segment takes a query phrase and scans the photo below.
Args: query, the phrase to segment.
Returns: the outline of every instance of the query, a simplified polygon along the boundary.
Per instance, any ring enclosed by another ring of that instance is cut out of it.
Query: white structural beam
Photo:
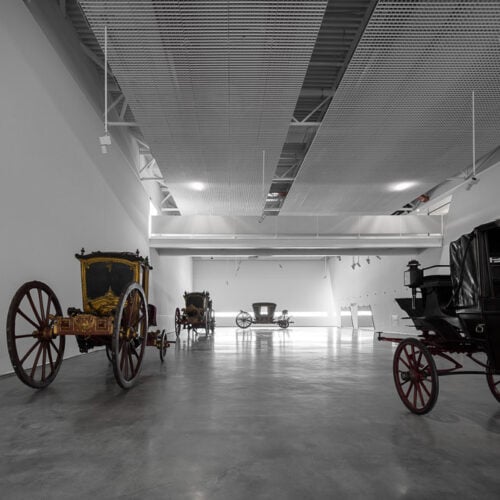
[[[378,253],[378,249],[422,249],[442,246],[442,218],[438,216],[409,215],[404,217],[388,216],[301,216],[257,217],[181,216],[177,217],[161,216],[153,217],[150,245],[157,248],[204,250],[236,249],[252,251],[256,249],[294,249],[301,253],[319,250],[332,252],[343,249],[362,249]]]

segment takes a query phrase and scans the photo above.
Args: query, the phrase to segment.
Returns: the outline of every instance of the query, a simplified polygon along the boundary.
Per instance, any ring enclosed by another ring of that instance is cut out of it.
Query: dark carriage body
[[[252,304],[252,308],[254,313],[254,322],[257,324],[268,324],[274,322],[274,316],[276,308],[276,304],[269,302],[258,302]]]
[[[195,331],[200,328],[205,329],[206,334],[215,332],[215,313],[213,309],[213,304],[208,291],[200,292],[184,292],[185,307],[181,309],[177,308],[175,312],[175,330],[177,335],[179,335],[181,328]]]
[[[395,299],[398,304],[406,313],[417,329],[423,332],[437,332],[446,339],[460,339],[461,337],[459,320],[456,314],[452,299],[453,295],[452,282],[449,275],[433,275],[423,276],[420,285],[421,297],[409,298],[397,298]]]
[[[479,226],[472,233],[463,236],[450,244],[450,257],[451,277],[455,291],[454,298],[455,307],[462,329],[468,337],[480,344],[484,343],[489,356],[489,360],[496,370],[500,370],[500,219],[493,222]]]

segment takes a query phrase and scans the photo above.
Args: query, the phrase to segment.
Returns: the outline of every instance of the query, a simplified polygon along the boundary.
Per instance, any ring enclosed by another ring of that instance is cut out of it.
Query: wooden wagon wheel
[[[115,378],[118,384],[125,389],[132,387],[135,383],[139,374],[147,342],[148,316],[145,295],[141,286],[135,282],[131,282],[121,294],[115,315],[112,342],[112,361]]]
[[[210,330],[213,335],[215,331],[215,314],[213,310],[214,309],[210,309]]]
[[[289,326],[289,320],[287,319],[282,319],[278,321],[278,326],[283,329],[287,329]]]
[[[165,330],[162,330],[160,337],[159,350],[160,358],[161,362],[165,362],[164,361],[166,354],[168,344],[166,335]]]
[[[176,336],[179,336],[181,328],[181,316],[180,309],[178,308],[176,308],[175,313],[175,332]]]
[[[500,402],[500,372],[495,370],[489,362],[486,374],[486,376],[489,388],[495,398]]]
[[[248,328],[252,323],[252,319],[249,313],[245,312],[246,311],[242,311],[237,315],[236,320],[236,322],[237,326],[243,329]]]
[[[395,351],[393,363],[393,374],[397,392],[405,406],[412,412],[416,414],[424,414],[430,411],[436,403],[439,390],[438,376],[434,360],[425,345],[417,339],[409,338],[400,342]]]
[[[53,316],[62,316],[61,306],[55,294],[49,286],[39,281],[32,281],[26,283],[19,288],[12,300],[8,311],[7,322],[7,342],[9,355],[15,372],[21,381],[32,388],[43,388],[49,385],[55,378],[62,362],[65,345],[65,337],[52,335]]]

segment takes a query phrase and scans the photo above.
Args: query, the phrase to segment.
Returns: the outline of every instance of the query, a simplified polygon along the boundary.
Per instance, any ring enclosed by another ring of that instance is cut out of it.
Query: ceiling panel
[[[285,0],[261,1],[223,0],[203,1],[187,0],[101,1],[79,0],[100,45],[104,47],[104,25],[108,31],[108,55],[111,68],[152,151],[182,214],[221,214],[260,215],[289,126],[326,5],[326,0],[308,2]],[[189,185],[194,180],[205,184],[204,191],[193,191]]]
[[[498,146],[500,127],[500,2],[496,0],[486,1],[393,1],[380,0],[374,11],[285,202],[281,214],[386,214],[391,213],[448,177],[470,166],[472,162],[472,92],[475,92],[476,142],[476,158]],[[391,191],[394,185],[401,182],[413,182],[413,186],[405,191]]]

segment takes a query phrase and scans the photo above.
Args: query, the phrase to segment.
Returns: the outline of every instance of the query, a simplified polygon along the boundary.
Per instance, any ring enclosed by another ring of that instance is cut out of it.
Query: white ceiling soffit
[[[427,1],[415,0],[393,1],[379,0],[299,173],[281,211],[282,214],[322,214],[345,213],[384,214],[391,213],[450,176],[471,166],[472,161],[472,91],[475,91],[476,139],[476,157],[480,158],[500,143],[500,1]],[[412,188],[402,191],[391,191],[391,187],[400,182],[413,182]]]
[[[221,214],[260,215],[280,155],[322,19],[327,1],[259,0],[187,0],[101,1],[79,0],[91,27],[104,48],[104,25],[108,31],[108,54],[110,66],[124,93],[182,214]],[[189,184],[194,181],[204,183],[203,191],[193,191]]]

